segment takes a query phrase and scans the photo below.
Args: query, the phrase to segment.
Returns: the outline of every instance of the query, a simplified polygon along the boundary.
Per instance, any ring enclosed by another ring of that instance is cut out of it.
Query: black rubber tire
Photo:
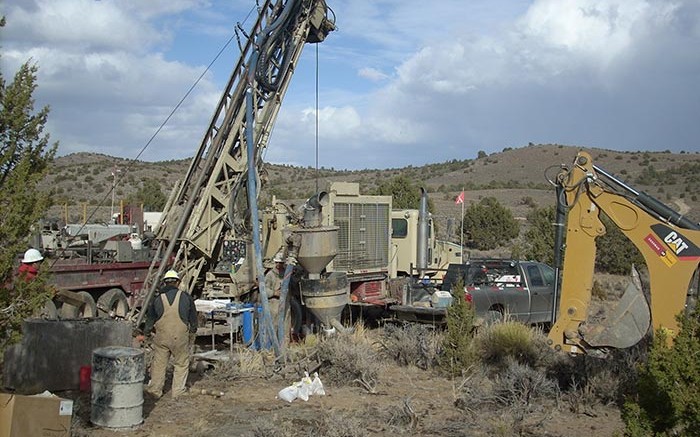
[[[99,317],[104,318],[113,318],[122,319],[126,317],[129,311],[128,301],[123,291],[117,288],[112,288],[107,291],[98,298],[97,303]]]
[[[78,307],[67,303],[63,303],[60,310],[60,315],[61,319],[72,319],[93,318],[97,317],[97,306],[92,296],[87,291],[81,291],[77,293],[87,302]]]

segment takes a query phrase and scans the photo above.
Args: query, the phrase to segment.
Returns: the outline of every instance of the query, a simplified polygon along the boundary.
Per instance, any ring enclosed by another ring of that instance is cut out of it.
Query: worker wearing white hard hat
[[[160,295],[153,299],[147,310],[144,335],[148,336],[155,328],[155,334],[152,342],[154,353],[151,369],[151,381],[146,390],[152,396],[158,399],[162,396],[168,362],[172,355],[174,367],[171,396],[175,398],[186,392],[186,384],[190,359],[189,352],[190,335],[196,335],[197,327],[197,315],[195,305],[190,294],[179,289],[180,278],[178,273],[174,270],[168,270],[163,277],[164,284],[160,291]]]
[[[284,263],[284,255],[282,251],[276,253],[273,259],[275,266],[268,271],[265,276],[265,280],[266,292],[269,298],[278,298],[280,295],[280,291],[285,268]]]
[[[38,267],[39,265],[44,259],[39,250],[31,248],[25,252],[22,260],[18,270],[18,276],[22,278],[27,282],[31,281],[39,274]]]
[[[275,254],[273,260],[275,264],[265,275],[265,288],[268,299],[268,305],[272,319],[275,330],[278,325],[277,321],[279,312],[279,299],[281,295],[281,287],[284,277],[285,268],[284,259],[284,253],[280,251]]]

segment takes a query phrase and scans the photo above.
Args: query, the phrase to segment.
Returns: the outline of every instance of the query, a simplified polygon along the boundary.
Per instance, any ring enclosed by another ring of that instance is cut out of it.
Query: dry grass
[[[493,381],[489,378],[487,369],[481,366],[462,379],[461,383],[455,388],[455,406],[469,413],[475,413],[480,409],[489,405],[495,405],[497,401],[494,394]]]
[[[340,385],[350,385],[359,384],[369,391],[374,392],[377,383],[379,366],[382,365],[378,351],[378,346],[371,338],[370,332],[366,330],[362,324],[356,324],[351,334],[339,334],[323,339],[317,346],[317,355],[322,364],[324,378],[330,382]]]
[[[558,387],[555,381],[548,378],[545,372],[533,368],[526,364],[522,364],[516,361],[511,360],[503,372],[495,377],[493,387],[493,391],[500,404],[511,406],[520,406],[527,407],[531,406],[534,400],[545,399],[555,399],[558,395]]]
[[[264,376],[269,373],[270,364],[274,358],[270,352],[266,351],[257,351],[247,348],[236,348],[229,361],[219,361],[214,368],[206,374],[205,379],[212,382],[231,382],[243,378]]]
[[[438,363],[439,356],[442,351],[442,334],[436,331],[434,327],[426,325],[410,324],[405,324],[401,325],[388,325],[384,327],[383,334],[380,342],[382,346],[382,354],[398,364],[403,366],[414,365],[424,370],[436,367]]]
[[[484,363],[492,366],[498,370],[509,366],[512,360],[533,367],[542,367],[547,365],[554,355],[552,351],[546,344],[546,338],[542,332],[516,321],[507,321],[483,326],[474,339],[474,347]]]

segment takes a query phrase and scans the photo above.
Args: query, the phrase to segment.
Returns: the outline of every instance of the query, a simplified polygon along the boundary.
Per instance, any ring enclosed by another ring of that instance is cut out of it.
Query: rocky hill
[[[561,164],[570,164],[579,149],[574,146],[531,144],[522,148],[507,148],[500,152],[489,155],[479,151],[477,159],[455,160],[416,167],[343,171],[321,168],[318,172],[310,167],[295,167],[286,165],[266,164],[268,180],[261,193],[264,202],[273,194],[282,199],[304,199],[313,194],[316,186],[326,189],[330,181],[359,182],[363,193],[370,193],[382,182],[400,175],[406,176],[427,189],[435,207],[435,216],[442,232],[446,231],[448,219],[460,220],[461,208],[452,201],[463,188],[466,192],[466,206],[486,196],[494,196],[502,203],[512,209],[517,217],[524,217],[531,207],[554,204],[554,191],[545,178],[545,170],[552,178]],[[78,153],[57,158],[43,184],[44,188],[53,190],[56,195],[56,205],[49,213],[54,217],[78,221],[86,215],[96,222],[109,220],[112,203],[112,186],[115,185],[114,195],[115,207],[135,193],[149,179],[157,182],[166,196],[175,184],[188,170],[189,160],[153,162],[132,161],[94,153]],[[585,149],[592,155],[597,166],[602,167],[638,190],[646,192],[696,221],[700,221],[700,202],[697,194],[700,187],[700,154],[696,152],[626,152],[598,149]],[[465,154],[473,156],[474,152],[465,150]]]

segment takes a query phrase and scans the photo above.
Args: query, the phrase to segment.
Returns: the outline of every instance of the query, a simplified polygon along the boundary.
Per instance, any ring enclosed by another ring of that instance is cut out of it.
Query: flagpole
[[[460,248],[461,252],[460,257],[463,255],[463,234],[464,228],[463,230],[464,214],[464,207],[465,199],[463,199],[461,203],[461,217],[460,238]],[[462,190],[461,192],[463,195],[464,191],[464,187],[462,187]]]

